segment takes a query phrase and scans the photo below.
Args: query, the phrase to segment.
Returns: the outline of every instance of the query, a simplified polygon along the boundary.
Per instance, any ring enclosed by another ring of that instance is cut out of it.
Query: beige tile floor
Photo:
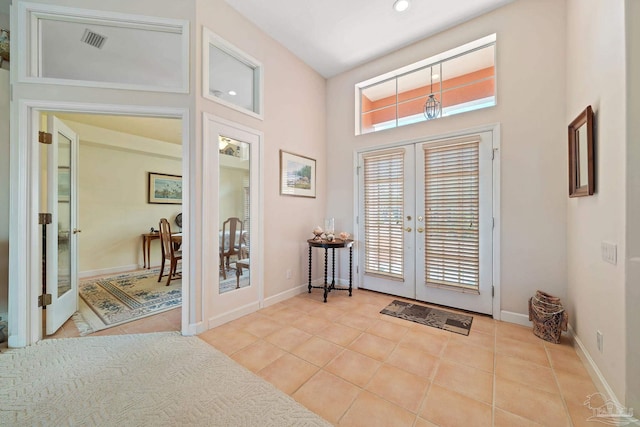
[[[323,304],[321,293],[316,289],[312,294],[303,294],[203,333],[199,337],[294,398],[299,402],[335,425],[348,426],[487,426],[506,427],[529,426],[595,426],[586,419],[593,414],[583,404],[588,395],[597,391],[580,359],[565,336],[560,344],[552,344],[539,339],[527,328],[475,315],[470,335],[464,336],[379,314],[396,297],[356,289],[350,299],[345,292],[331,292],[328,304]],[[98,332],[92,335],[121,334],[179,330],[180,308],[162,314]],[[78,336],[78,330],[68,321],[56,335],[66,337]]]

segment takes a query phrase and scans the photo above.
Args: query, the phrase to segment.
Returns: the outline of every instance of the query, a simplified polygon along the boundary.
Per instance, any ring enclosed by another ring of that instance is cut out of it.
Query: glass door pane
[[[58,199],[57,203],[58,211],[58,296],[59,298],[71,289],[71,258],[70,254],[71,214],[72,211],[71,206],[71,140],[61,133],[58,133],[58,163],[57,167],[58,173],[58,187],[57,185]]]

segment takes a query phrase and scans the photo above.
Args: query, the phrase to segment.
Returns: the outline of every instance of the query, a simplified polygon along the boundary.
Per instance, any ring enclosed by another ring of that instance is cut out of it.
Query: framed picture
[[[316,198],[316,160],[280,150],[280,194],[284,195]]]
[[[568,127],[569,161],[569,197],[577,197],[593,195],[595,190],[594,146],[594,115],[591,106],[587,106],[585,110],[580,113]]]
[[[173,175],[149,172],[148,175],[148,203],[165,204],[182,204],[182,177],[177,175]]]

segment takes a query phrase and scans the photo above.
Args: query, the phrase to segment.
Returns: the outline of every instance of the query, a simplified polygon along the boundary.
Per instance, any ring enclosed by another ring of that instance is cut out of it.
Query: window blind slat
[[[464,143],[424,148],[425,174],[425,277],[427,283],[477,289],[479,285],[479,140]]]

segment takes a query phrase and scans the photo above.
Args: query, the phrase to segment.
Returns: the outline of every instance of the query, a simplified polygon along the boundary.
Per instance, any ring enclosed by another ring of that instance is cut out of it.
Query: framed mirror
[[[591,106],[587,106],[585,110],[579,114],[569,126],[568,131],[569,157],[569,197],[577,197],[593,195],[595,188],[594,163],[594,115]]]

